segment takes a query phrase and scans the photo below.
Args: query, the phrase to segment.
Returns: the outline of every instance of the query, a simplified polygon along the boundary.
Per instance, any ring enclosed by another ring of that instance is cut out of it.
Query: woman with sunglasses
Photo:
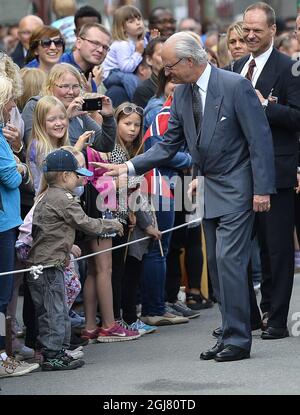
[[[29,43],[29,49],[26,57],[27,67],[37,67],[46,72],[49,72],[54,65],[59,62],[61,57],[64,52],[65,48],[65,43],[60,31],[58,29],[48,26],[42,26],[32,32]]]

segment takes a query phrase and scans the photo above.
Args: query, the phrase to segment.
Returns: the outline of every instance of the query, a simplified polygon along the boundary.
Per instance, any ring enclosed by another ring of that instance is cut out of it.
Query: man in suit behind
[[[263,110],[250,82],[236,74],[215,68],[208,64],[206,53],[196,40],[189,34],[181,32],[170,37],[163,46],[162,57],[166,74],[171,74],[172,82],[180,84],[175,91],[168,128],[163,141],[155,145],[144,154],[134,158],[125,164],[117,166],[102,165],[110,170],[109,175],[116,175],[128,172],[141,174],[172,159],[183,144],[187,144],[195,165],[204,177],[204,200],[205,210],[203,223],[206,237],[209,269],[220,300],[223,326],[223,333],[216,346],[201,354],[201,359],[223,361],[239,360],[250,357],[251,340],[250,317],[247,278],[247,268],[250,250],[250,239],[255,211],[269,211],[270,194],[274,192],[274,165],[271,133]]]
[[[39,27],[43,26],[43,22],[41,18],[37,16],[33,15],[27,15],[20,20],[19,25],[18,32],[19,42],[16,47],[14,51],[11,55],[11,57],[16,64],[21,68],[25,66],[25,60],[29,46],[29,40],[32,32]]]
[[[251,54],[241,59],[235,63],[233,70],[248,78],[252,83],[263,106],[272,132],[275,158],[276,184],[277,193],[271,196],[272,210],[267,214],[257,214],[257,230],[261,248],[262,272],[262,283],[261,290],[262,294],[261,309],[267,325],[261,336],[264,339],[276,339],[288,336],[287,321],[289,306],[292,291],[294,272],[294,244],[293,240],[294,220],[294,203],[297,167],[298,145],[297,133],[300,129],[300,75],[295,71],[294,63],[289,57],[281,53],[273,47],[273,41],[276,31],[275,12],[267,3],[259,2],[248,7],[244,13],[243,30],[246,43]]]

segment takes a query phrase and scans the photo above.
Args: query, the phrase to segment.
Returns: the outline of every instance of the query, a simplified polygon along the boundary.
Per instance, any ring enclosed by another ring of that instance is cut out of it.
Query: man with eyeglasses
[[[20,20],[19,25],[18,34],[19,42],[16,47],[14,51],[11,55],[11,57],[16,64],[21,68],[25,66],[25,58],[27,54],[29,47],[29,40],[31,35],[34,30],[44,25],[42,19],[37,16],[33,15],[27,15]]]
[[[92,90],[93,92],[97,92],[97,86],[95,82],[92,78],[92,73],[93,69],[101,64],[105,58],[111,42],[111,34],[103,25],[96,23],[89,24],[85,24],[81,29],[76,40],[75,49],[73,52],[67,52],[62,55],[61,62],[69,63],[74,66],[85,75],[86,79],[91,82]]]
[[[171,160],[183,145],[187,145],[199,176],[203,176],[204,186],[204,214],[203,225],[206,238],[208,263],[211,278],[216,289],[215,294],[221,307],[223,332],[215,346],[199,355],[201,359],[223,362],[245,359],[250,357],[251,341],[250,308],[249,301],[247,267],[249,260],[254,211],[267,212],[270,208],[270,194],[275,193],[275,176],[273,148],[271,132],[264,111],[250,82],[239,75],[213,67],[208,63],[206,53],[196,39],[186,32],[179,32],[170,37],[163,45],[162,56],[166,76],[170,75],[172,82],[178,84],[174,94],[168,128],[161,141],[152,146],[147,152],[121,165],[98,164],[109,171],[107,175],[116,176],[127,173],[140,175]],[[192,181],[191,192],[197,187],[197,181]]]

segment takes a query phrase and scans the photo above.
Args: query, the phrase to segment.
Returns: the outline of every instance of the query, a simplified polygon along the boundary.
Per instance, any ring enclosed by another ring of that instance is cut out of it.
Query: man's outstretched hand
[[[127,174],[128,170],[127,166],[124,162],[124,164],[112,164],[96,162],[90,162],[89,164],[94,167],[97,168],[99,168],[107,170],[106,174],[105,172],[104,175],[105,176],[111,176],[115,177],[123,174]]]

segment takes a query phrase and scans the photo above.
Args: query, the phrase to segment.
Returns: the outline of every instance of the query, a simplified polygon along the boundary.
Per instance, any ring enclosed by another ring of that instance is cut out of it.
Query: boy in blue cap
[[[33,243],[29,253],[28,260],[30,265],[52,266],[43,270],[42,274],[36,279],[29,274],[28,283],[35,308],[39,331],[38,339],[43,357],[42,370],[48,371],[59,370],[68,370],[83,366],[84,360],[76,360],[66,355],[64,351],[69,348],[71,330],[68,309],[65,299],[64,268],[68,264],[71,250],[75,237],[75,230],[77,229],[87,234],[99,236],[104,233],[115,232],[122,236],[123,232],[122,225],[116,220],[94,219],[87,216],[77,201],[73,192],[76,187],[82,184],[82,176],[92,176],[91,172],[84,168],[79,168],[78,163],[73,154],[64,149],[57,149],[46,157],[43,169],[48,188],[46,193],[37,204],[33,216],[32,233]]]

